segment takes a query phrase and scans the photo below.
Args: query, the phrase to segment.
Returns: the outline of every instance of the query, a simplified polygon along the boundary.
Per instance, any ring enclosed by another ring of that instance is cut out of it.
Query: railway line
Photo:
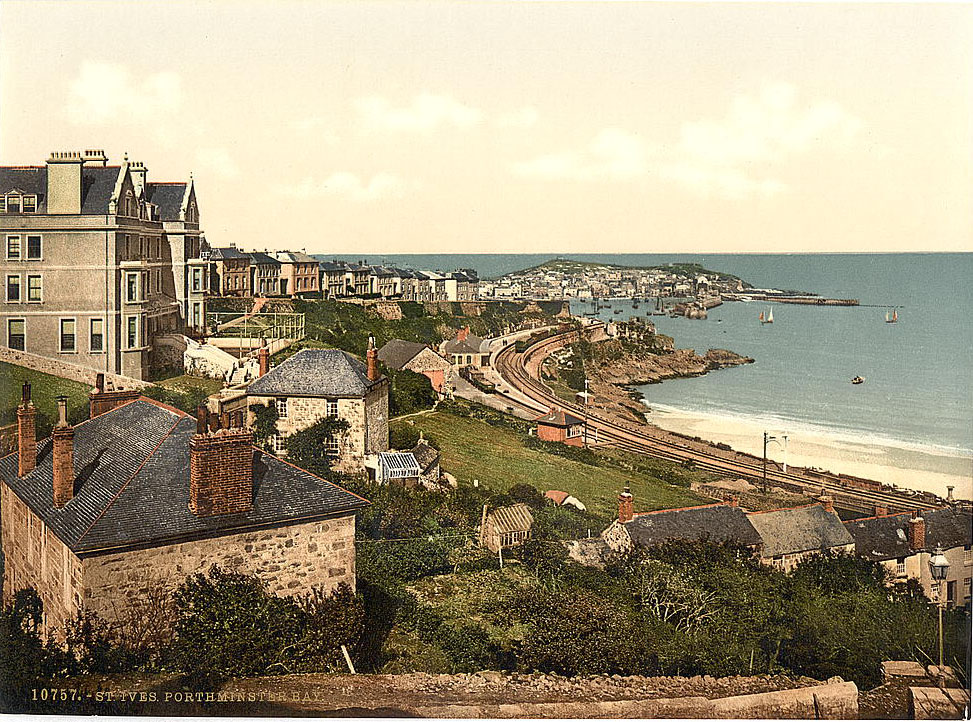
[[[598,441],[620,449],[680,463],[691,463],[694,468],[763,482],[763,465],[760,459],[749,460],[731,457],[714,449],[712,453],[669,439],[650,436],[615,420],[604,418],[558,397],[536,376],[529,371],[533,365],[539,370],[541,361],[554,350],[564,345],[572,332],[542,339],[519,353],[512,344],[495,355],[495,368],[504,380],[535,404],[533,411],[543,413],[553,407],[586,418],[589,433],[596,433]],[[879,506],[889,513],[937,508],[946,505],[943,501],[929,495],[912,495],[894,490],[861,488],[844,483],[832,477],[820,477],[791,472],[783,472],[768,461],[766,478],[769,485],[812,496],[823,492],[833,497],[835,506],[848,511],[871,515]],[[531,405],[508,396],[508,400],[527,408]],[[733,451],[735,457],[744,456]]]

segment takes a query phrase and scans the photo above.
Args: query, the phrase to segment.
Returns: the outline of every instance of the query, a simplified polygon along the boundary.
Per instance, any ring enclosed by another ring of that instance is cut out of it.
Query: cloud
[[[617,128],[606,128],[599,132],[582,151],[567,151],[541,156],[528,161],[513,164],[512,171],[518,175],[553,180],[628,180],[644,176],[648,171],[649,148],[645,141],[637,135]]]
[[[379,172],[366,181],[354,173],[346,172],[335,172],[323,181],[316,181],[311,177],[307,177],[296,185],[285,186],[279,189],[283,195],[304,199],[333,195],[344,197],[357,202],[375,201],[380,199],[400,197],[420,186],[417,181],[409,182],[389,172]]]
[[[380,96],[369,96],[355,101],[355,106],[360,116],[362,127],[367,131],[408,132],[428,133],[443,126],[452,126],[460,128],[468,128],[478,124],[482,118],[481,112],[446,96],[422,94],[415,96],[410,106],[397,108],[391,106],[388,100]]]
[[[79,74],[70,85],[67,109],[68,119],[77,124],[103,124],[114,121],[157,122],[160,116],[174,113],[180,109],[183,99],[181,78],[173,72],[161,72],[152,74],[140,79],[134,77],[128,68],[119,64],[87,61],[82,64]]]
[[[240,174],[240,169],[226,148],[219,147],[199,149],[196,154],[196,160],[202,169],[209,170],[217,176],[226,179],[237,178]]]
[[[520,109],[500,115],[495,122],[498,128],[529,128],[535,125],[539,117],[538,112],[534,107],[526,106]]]

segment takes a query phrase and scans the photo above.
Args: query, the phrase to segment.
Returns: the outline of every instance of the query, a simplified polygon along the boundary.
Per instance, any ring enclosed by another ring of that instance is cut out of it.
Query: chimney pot
[[[819,501],[823,507],[825,511],[831,513],[835,512],[834,508],[833,499],[830,495],[823,495],[819,497]]]
[[[67,396],[61,396],[57,398],[59,419],[52,433],[53,486],[52,493],[54,506],[61,509],[73,498],[75,478],[73,452],[74,428],[67,423]]]
[[[36,468],[36,409],[31,401],[31,385],[25,381],[22,387],[22,404],[17,410],[18,434],[18,476],[24,476]]]

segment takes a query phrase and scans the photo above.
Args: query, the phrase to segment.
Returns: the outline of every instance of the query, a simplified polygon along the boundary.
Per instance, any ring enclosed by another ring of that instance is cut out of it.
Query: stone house
[[[843,523],[854,541],[856,555],[881,563],[888,571],[893,582],[904,582],[913,578],[920,583],[925,594],[932,600],[936,595],[928,564],[929,559],[940,546],[950,564],[944,590],[947,604],[958,606],[972,605],[971,580],[973,568],[973,515],[958,508],[942,508],[920,512],[907,512],[856,519]]]
[[[99,371],[145,379],[156,360],[156,336],[172,333],[196,334],[205,326],[205,295],[208,283],[194,182],[148,182],[145,164],[126,159],[119,165],[109,165],[103,150],[54,152],[43,166],[0,166],[0,266],[0,332],[7,347],[73,363]]]
[[[377,462],[377,454],[388,450],[389,380],[378,372],[378,360],[374,342],[370,339],[366,365],[347,352],[337,349],[304,349],[271,370],[265,361],[261,363],[261,375],[248,386],[246,394],[248,406],[276,404],[277,414],[276,433],[271,439],[271,445],[276,453],[284,454],[284,438],[306,428],[327,417],[337,417],[348,422],[349,428],[329,443],[328,452],[334,459],[334,468],[342,473],[363,474]]]
[[[584,432],[585,420],[562,410],[552,408],[548,413],[536,419],[537,438],[544,441],[558,442],[574,446],[584,446]]]
[[[747,518],[761,538],[760,560],[785,572],[790,572],[804,559],[817,554],[831,552],[854,554],[855,550],[854,540],[848,532],[835,511],[830,497],[822,497],[822,503],[791,508],[747,513]]]
[[[467,366],[481,367],[489,365],[490,353],[490,341],[471,334],[468,326],[459,330],[454,339],[445,341],[442,346],[443,353],[455,368]]]
[[[224,296],[250,297],[252,293],[249,255],[240,251],[236,247],[231,246],[226,248],[213,248],[210,252],[209,261],[211,270],[210,279],[210,286],[213,293]]]
[[[444,478],[441,468],[441,453],[426,441],[420,431],[420,439],[410,452],[419,464],[420,472],[420,484],[425,487],[434,489],[441,488]]]
[[[533,517],[528,506],[522,503],[512,505],[488,511],[488,507],[484,505],[480,528],[480,545],[496,553],[502,548],[521,545],[530,538],[533,521]]]
[[[453,367],[449,361],[425,344],[405,341],[401,339],[391,339],[378,350],[378,359],[388,367],[398,370],[404,369],[426,376],[434,389],[442,398],[451,395],[453,387]]]
[[[344,583],[355,586],[354,513],[369,502],[252,446],[252,433],[241,426],[241,416],[216,418],[201,409],[197,419],[153,400],[123,392],[92,393],[92,418],[72,428],[67,422],[67,399],[59,399],[59,419],[49,439],[35,439],[35,411],[27,388],[18,413],[18,451],[0,459],[0,529],[5,561],[3,596],[6,601],[18,590],[33,586],[43,600],[45,632],[59,637],[65,623],[84,608],[125,626],[152,624],[165,616],[159,606],[186,577],[216,565],[261,577],[273,593],[295,595],[319,587],[329,591]]]
[[[378,295],[384,298],[389,298],[401,295],[401,280],[398,275],[393,269],[381,266],[370,266],[369,276],[370,286],[370,293],[374,295]]]

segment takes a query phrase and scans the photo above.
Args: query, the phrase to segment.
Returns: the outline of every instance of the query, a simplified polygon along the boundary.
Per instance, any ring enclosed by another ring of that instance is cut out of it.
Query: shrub
[[[331,467],[334,458],[328,453],[328,441],[349,428],[349,424],[347,420],[334,417],[328,417],[318,421],[309,427],[296,432],[284,439],[289,461],[294,464],[322,478],[329,479],[335,477]]]
[[[41,687],[45,681],[64,671],[68,664],[68,659],[51,643],[45,644],[41,639],[39,630],[43,617],[43,603],[34,589],[26,588],[16,592],[11,600],[0,611],[0,707],[5,712],[22,711],[29,708],[29,691],[33,688]]]
[[[343,583],[329,594],[316,587],[298,602],[304,614],[304,632],[297,646],[294,656],[298,666],[309,671],[341,671],[346,667],[340,649],[343,644],[350,650],[357,644],[364,629],[365,610],[363,601],[355,595],[350,586]]]
[[[394,449],[405,450],[413,448],[419,442],[420,433],[418,429],[411,424],[405,423],[401,423],[389,427],[389,442],[390,448]]]
[[[438,395],[425,375],[416,373],[406,369],[398,370],[383,367],[383,371],[390,380],[391,385],[389,397],[389,413],[391,417],[399,416],[433,408],[438,400]]]

